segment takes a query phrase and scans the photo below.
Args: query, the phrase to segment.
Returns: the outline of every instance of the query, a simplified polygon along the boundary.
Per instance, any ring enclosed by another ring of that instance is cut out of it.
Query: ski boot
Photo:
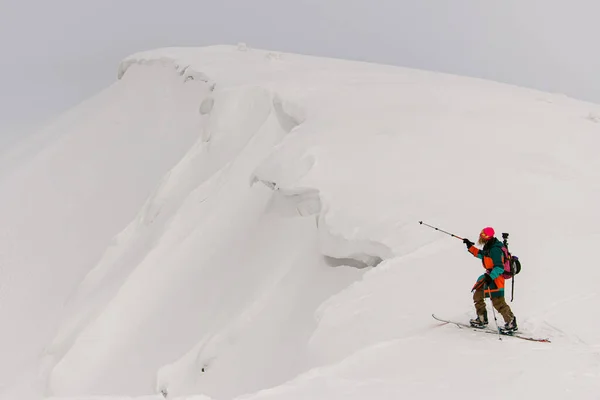
[[[513,317],[512,321],[508,322],[503,326],[505,327],[500,328],[501,333],[506,334],[510,334],[517,331],[518,329],[516,318],[517,317]]]
[[[487,313],[483,313],[485,314],[480,315],[479,314],[477,318],[469,320],[471,326],[476,328],[480,328],[481,329],[487,327],[488,324]]]

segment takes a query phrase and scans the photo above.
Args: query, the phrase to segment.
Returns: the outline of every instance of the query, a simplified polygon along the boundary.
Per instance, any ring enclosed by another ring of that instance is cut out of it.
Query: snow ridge
[[[333,232],[326,222],[327,207],[323,207],[318,188],[295,186],[312,169],[315,159],[309,155],[302,156],[299,162],[281,160],[288,137],[302,136],[301,127],[307,116],[304,109],[283,96],[258,85],[221,86],[208,79],[208,75],[187,66],[182,68],[172,60],[163,58],[139,63],[125,63],[120,74],[121,79],[128,78],[133,68],[174,68],[186,85],[191,75],[203,89],[201,97],[195,99],[202,122],[196,142],[178,164],[171,169],[142,207],[137,217],[119,234],[98,264],[85,278],[71,299],[73,313],[45,353],[49,372],[49,393],[68,395],[100,392],[108,385],[126,392],[135,392],[153,371],[158,371],[155,391],[172,394],[189,394],[201,386],[209,394],[228,393],[220,384],[206,389],[206,383],[198,379],[209,370],[213,374],[229,366],[215,361],[232,351],[233,343],[248,341],[239,336],[257,329],[257,322],[265,319],[264,314],[282,294],[281,288],[290,285],[289,277],[298,273],[290,269],[293,264],[266,273],[252,290],[260,294],[245,305],[234,306],[229,317],[208,317],[215,312],[207,308],[208,319],[189,326],[185,334],[180,333],[164,356],[148,360],[135,377],[124,373],[129,365],[123,357],[144,351],[146,344],[133,344],[137,325],[162,324],[156,338],[168,333],[165,328],[185,323],[198,311],[189,307],[202,299],[190,291],[189,284],[201,278],[203,273],[189,268],[190,251],[185,245],[220,248],[231,239],[220,238],[225,232],[215,234],[209,241],[198,227],[211,223],[210,211],[219,203],[229,213],[240,207],[235,199],[243,195],[254,199],[244,206],[250,228],[260,208],[266,209],[267,226],[281,218],[295,226],[301,226],[302,237],[293,247],[317,246],[312,250],[326,268],[350,268],[357,272],[343,273],[336,283],[323,287],[321,297],[315,296],[313,310],[329,295],[362,274],[364,268],[376,265],[391,254],[385,246],[369,241],[353,241]],[[160,312],[159,299],[170,299],[174,294],[174,287],[191,294],[177,308],[185,311],[174,319],[168,308]],[[213,248],[193,264],[200,265],[218,256]],[[122,358],[123,368],[111,368],[114,358]],[[292,370],[299,372],[308,361],[300,361]],[[246,378],[248,388],[260,389],[250,378]],[[292,372],[284,372],[279,379],[288,379],[294,376]],[[152,313],[133,311],[141,305]],[[180,242],[186,250],[170,250]],[[185,280],[173,279],[173,274],[187,276]],[[311,269],[301,273],[321,274]],[[94,364],[86,363],[87,358],[97,360]],[[259,181],[267,191],[255,186]],[[294,208],[298,213],[283,212]],[[79,376],[77,382],[72,379],[75,373]],[[281,227],[272,229],[282,234]],[[173,265],[173,257],[181,259]]]
[[[45,327],[55,335],[36,338],[43,357],[31,365],[20,384],[2,394],[10,398],[133,396],[203,399],[342,399],[464,396],[464,387],[480,392],[550,398],[592,398],[598,392],[600,336],[592,315],[599,270],[575,255],[593,247],[599,235],[591,221],[598,218],[600,163],[596,154],[600,139],[592,105],[500,84],[428,72],[256,50],[243,45],[190,49],[172,48],[132,55],[119,66],[117,83],[90,103],[100,110],[74,110],[67,138],[12,178],[14,185],[1,188],[38,187],[34,199],[50,199],[54,189],[46,176],[78,177],[79,170],[113,172],[96,176],[97,193],[120,193],[130,206],[99,235],[82,237],[104,245],[70,259],[69,243],[47,234],[30,237],[50,264],[27,272],[79,277],[53,293],[59,325]],[[511,234],[511,247],[524,263],[513,307],[522,330],[552,337],[552,346],[497,340],[433,322],[431,312],[464,321],[473,315],[470,287],[482,268],[459,241],[417,224],[422,219],[473,239],[484,224]],[[41,201],[30,205],[37,215],[67,215],[71,204],[81,204],[83,211],[64,221],[73,232],[96,231],[109,216],[86,213],[103,205],[82,189],[89,180],[74,178],[63,185],[78,202],[52,202],[50,214]],[[116,166],[110,149],[120,148],[128,137],[153,138],[156,148],[146,153],[130,145]],[[14,215],[21,197],[1,198],[6,235],[22,223]],[[51,156],[58,147],[61,160],[78,160],[80,168],[58,168]],[[171,161],[145,174],[168,147]],[[477,362],[492,354],[504,354],[486,369]],[[21,229],[20,243],[27,243],[34,222]],[[85,143],[102,143],[101,151],[81,151]],[[81,142],[73,132],[89,132],[90,127],[100,126]],[[28,318],[44,321],[32,306]],[[14,290],[36,294],[25,285]],[[101,160],[90,167],[91,154]],[[127,185],[118,179],[127,171]],[[30,303],[44,303],[43,295]],[[140,192],[132,190],[143,179]]]

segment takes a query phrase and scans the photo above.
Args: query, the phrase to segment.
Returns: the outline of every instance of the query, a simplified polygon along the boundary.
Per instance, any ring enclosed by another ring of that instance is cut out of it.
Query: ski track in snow
[[[600,235],[591,221],[599,217],[598,129],[595,105],[512,86],[429,72],[224,46],[199,49],[164,49],[132,55],[120,64],[116,84],[72,110],[8,157],[11,168],[0,177],[4,221],[0,254],[0,313],[20,328],[1,338],[6,351],[16,343],[0,367],[7,378],[0,378],[0,399],[156,399],[379,399],[452,397],[475,398],[484,390],[487,398],[596,398],[600,390],[600,325],[593,319],[598,272],[585,257]],[[420,219],[473,239],[484,225],[511,232],[510,246],[525,266],[516,278],[514,310],[523,333],[551,338],[552,344],[540,344],[470,332],[432,321],[431,313],[463,322],[473,315],[470,287],[482,269],[459,241],[417,224]],[[31,219],[17,218],[28,209]]]

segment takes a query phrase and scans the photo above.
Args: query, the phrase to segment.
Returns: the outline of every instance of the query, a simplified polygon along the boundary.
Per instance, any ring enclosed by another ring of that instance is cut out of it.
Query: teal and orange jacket
[[[490,285],[484,285],[484,296],[489,297],[496,298],[504,296],[505,279],[503,275],[504,271],[504,266],[503,261],[504,257],[502,249],[503,244],[496,238],[494,238],[484,245],[483,249],[479,249],[472,245],[468,250],[472,255],[482,260],[482,264],[486,271],[493,281]],[[473,290],[480,286],[485,276],[481,275],[473,287]]]

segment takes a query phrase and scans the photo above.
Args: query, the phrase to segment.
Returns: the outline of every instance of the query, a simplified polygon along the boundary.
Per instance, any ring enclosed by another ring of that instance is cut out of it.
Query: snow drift
[[[116,84],[70,112],[13,155],[0,181],[3,224],[2,318],[16,328],[2,334],[3,353],[9,354],[0,365],[6,399],[104,395],[228,399],[380,398],[452,396],[486,392],[488,397],[592,398],[600,387],[600,326],[593,316],[599,293],[594,284],[600,275],[587,254],[600,233],[593,222],[598,220],[600,127],[592,117],[600,107],[559,96],[480,80],[400,68],[223,46],[196,49],[165,49],[133,55],[121,63]],[[464,321],[473,314],[470,287],[482,269],[459,241],[417,224],[421,219],[473,239],[484,225],[511,234],[511,247],[525,265],[515,281],[515,301],[510,303],[524,332],[553,339],[551,344],[537,344],[464,331],[432,321],[431,312]]]

